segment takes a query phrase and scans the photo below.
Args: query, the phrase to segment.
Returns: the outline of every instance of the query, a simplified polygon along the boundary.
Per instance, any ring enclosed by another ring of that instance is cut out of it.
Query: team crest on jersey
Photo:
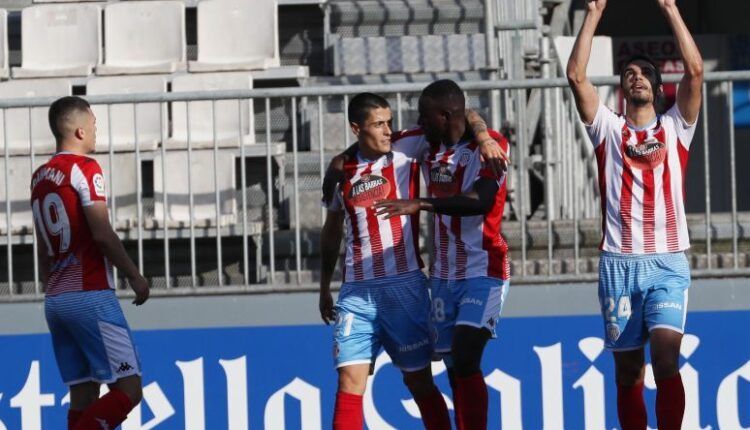
[[[608,323],[607,326],[607,335],[612,342],[613,340],[613,342],[618,340],[621,334],[620,330],[618,325],[614,323]]]
[[[387,198],[391,190],[391,185],[389,181],[382,176],[370,174],[366,174],[361,176],[356,182],[352,184],[347,196],[347,198],[354,206],[361,207],[371,207],[377,201]]]
[[[643,142],[631,145],[625,144],[624,153],[629,164],[634,167],[641,170],[652,170],[664,162],[666,155],[666,145],[651,136]]]
[[[468,164],[470,162],[473,152],[467,149],[466,149],[461,152],[458,162],[459,166],[464,166]]]
[[[438,165],[430,170],[430,183],[429,187],[431,194],[438,198],[454,196],[459,193],[459,187],[455,180],[454,174],[451,171],[449,165],[444,163],[439,163]]]

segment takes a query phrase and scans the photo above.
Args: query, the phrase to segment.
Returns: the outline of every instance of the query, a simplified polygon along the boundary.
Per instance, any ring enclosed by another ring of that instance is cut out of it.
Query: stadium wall
[[[121,303],[134,330],[144,367],[144,400],[123,426],[122,430],[169,429],[330,429],[336,377],[332,364],[331,328],[320,323],[315,292],[285,294],[155,298],[139,309],[125,301]],[[544,284],[512,287],[501,319],[499,339],[489,344],[483,365],[490,393],[490,428],[517,429],[617,429],[612,359],[603,347],[595,284]],[[737,429],[750,427],[750,337],[750,291],[747,279],[696,279],[690,289],[690,309],[682,352],[681,370],[688,394],[684,429]],[[68,398],[57,371],[44,319],[42,302],[0,304],[0,430],[38,430],[64,427]],[[379,355],[365,402],[367,424],[370,429],[399,429],[420,428],[416,407],[386,354]],[[653,378],[648,370],[646,395],[651,427],[655,427]],[[443,366],[433,365],[440,390],[450,399],[451,394]]]

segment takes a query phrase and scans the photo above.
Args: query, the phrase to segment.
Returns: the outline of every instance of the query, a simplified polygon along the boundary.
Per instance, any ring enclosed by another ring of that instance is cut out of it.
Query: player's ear
[[[74,136],[79,140],[83,140],[84,139],[86,134],[85,130],[81,127],[77,127],[74,132]]]
[[[350,122],[350,127],[355,136],[359,137],[359,136],[361,129],[359,125],[355,122]]]

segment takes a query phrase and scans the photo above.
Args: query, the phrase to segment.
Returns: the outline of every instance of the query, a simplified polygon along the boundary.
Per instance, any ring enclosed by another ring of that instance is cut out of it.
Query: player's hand
[[[148,300],[150,293],[150,289],[148,283],[144,277],[140,275],[128,279],[131,288],[135,293],[136,296],[132,303],[138,306],[142,305],[144,303]]]
[[[373,207],[375,208],[377,216],[384,216],[385,220],[398,216],[418,214],[421,209],[421,202],[418,200],[383,200],[376,203]]]
[[[344,176],[344,165],[348,158],[346,154],[339,154],[334,157],[329,164],[325,174],[322,186],[323,202],[327,205],[331,203],[336,190],[336,186],[343,182]]]
[[[607,0],[588,0],[587,3],[587,8],[589,12],[601,12],[606,8]],[[662,0],[656,0],[659,1],[664,1]]]
[[[331,295],[330,291],[322,291],[321,289],[319,300],[319,309],[322,319],[328,326],[331,322],[335,322],[336,316],[332,295]]]
[[[496,177],[502,177],[507,169],[509,159],[507,154],[494,139],[487,139],[480,143],[480,157],[482,162],[483,162],[492,170]]]

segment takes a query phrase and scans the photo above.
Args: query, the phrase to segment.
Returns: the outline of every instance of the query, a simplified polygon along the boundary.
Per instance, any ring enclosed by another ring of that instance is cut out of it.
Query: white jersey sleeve
[[[585,124],[587,130],[592,143],[595,148],[601,144],[605,140],[607,136],[616,131],[615,129],[618,123],[618,116],[602,103],[600,103],[594,119],[591,124]]]
[[[663,121],[668,121],[673,123],[673,128],[675,131],[679,142],[685,149],[689,149],[696,130],[698,121],[696,120],[693,124],[689,124],[682,115],[680,111],[677,102],[663,115]]]
[[[422,160],[429,149],[429,144],[422,133],[417,133],[417,129],[397,133],[392,146],[392,151],[402,153],[407,157],[414,160]]]

